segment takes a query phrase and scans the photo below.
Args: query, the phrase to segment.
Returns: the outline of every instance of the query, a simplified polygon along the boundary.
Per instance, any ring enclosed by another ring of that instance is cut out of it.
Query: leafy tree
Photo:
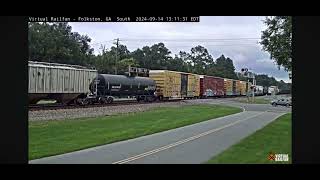
[[[270,77],[266,74],[257,74],[259,75],[255,75],[256,83],[257,85],[266,86],[274,86],[278,85],[278,83],[274,77]]]
[[[193,67],[192,62],[192,60],[190,54],[184,51],[180,51],[178,55],[176,57],[180,59],[181,59],[182,63],[183,61],[184,66],[180,68],[180,71],[185,72],[192,72]]]
[[[118,60],[125,59],[130,57],[130,52],[125,45],[120,44],[119,43],[118,48],[114,46],[111,47],[110,52],[111,55],[115,57],[113,58],[118,58],[116,59]],[[117,57],[116,56],[117,54]]]
[[[86,35],[81,35],[76,32],[72,32],[72,28],[66,23],[28,23],[29,31],[28,35],[29,53],[29,60],[38,61],[52,62],[72,64],[85,65],[92,63],[92,58],[93,50],[88,43],[92,40]]]
[[[128,67],[131,66],[135,67],[139,67],[139,65],[135,59],[131,58],[125,58],[127,59],[122,59],[122,60],[118,62],[118,74],[125,74],[125,72],[128,72]]]
[[[114,58],[108,50],[103,46],[101,47],[102,53],[96,56],[95,65],[99,73],[106,74],[113,74],[116,72],[114,71],[115,63]]]
[[[168,69],[169,64],[172,59],[172,57],[170,55],[171,52],[167,49],[163,43],[157,43],[159,44],[155,44],[150,47],[149,46],[145,46],[141,49],[137,49],[137,50],[132,52],[131,55],[131,57],[137,60],[141,67],[151,69]]]
[[[199,45],[191,49],[191,51],[190,58],[193,66],[192,71],[193,73],[204,74],[205,74],[208,65],[215,63],[214,62],[212,57],[209,53],[207,49],[202,46]]]
[[[140,66],[144,68],[148,68],[147,67],[146,57],[144,53],[145,53],[142,49],[138,48],[138,49],[134,51],[129,55],[134,59],[135,59]]]
[[[233,61],[229,58],[224,58],[226,57],[222,54],[219,58],[216,59],[216,63],[214,75],[216,76],[228,78],[237,79],[237,77],[235,73],[235,68],[233,64]]]
[[[177,55],[175,55],[175,57],[168,62],[167,67],[168,65],[168,70],[176,71],[185,72],[189,72],[188,69],[188,63],[185,62],[182,58]]]
[[[131,58],[129,57],[131,56],[129,51],[125,45],[119,44],[118,47],[118,49],[114,46],[111,47],[110,50],[108,50],[104,47],[106,46],[101,46],[100,50],[101,48],[102,53],[96,56],[95,64],[97,69],[101,73],[115,74],[116,66],[117,68],[117,74],[122,74],[125,72],[123,71],[127,71],[127,66],[125,70],[124,70],[124,67],[127,62],[128,61],[123,61],[122,63],[122,60],[127,59]]]
[[[167,65],[168,63],[172,58],[173,57],[169,56],[171,52],[167,49],[163,43],[159,43],[150,47],[150,59],[152,64],[151,65],[151,69],[168,69]]]
[[[282,80],[281,79],[278,83],[277,81],[277,85],[280,90],[289,91],[291,91],[291,83],[286,83]]]
[[[267,29],[262,32],[261,40],[263,40],[259,43],[263,45],[263,50],[264,50],[270,53],[270,57],[275,60],[279,67],[283,66],[287,72],[292,70],[292,17],[290,16],[273,16],[271,17],[267,17],[264,22],[267,25]]]

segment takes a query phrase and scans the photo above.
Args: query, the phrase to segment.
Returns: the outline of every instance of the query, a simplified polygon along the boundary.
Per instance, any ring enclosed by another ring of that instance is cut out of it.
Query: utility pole
[[[292,72],[290,70],[289,74],[289,78],[291,81],[292,77]]]
[[[115,73],[117,76],[117,58],[118,54],[117,56],[118,52],[119,38],[115,39],[116,41],[116,52],[115,65]]]
[[[254,73],[253,76],[253,87],[254,85],[253,92],[253,103],[255,100],[255,94],[254,90],[256,89],[256,83]]]
[[[248,76],[247,79],[247,93],[246,91],[247,97],[247,102],[249,103],[250,100],[249,95],[249,88],[251,89],[251,87],[249,87],[249,83],[250,82]]]
[[[250,86],[252,96],[252,100],[254,103],[254,90],[256,86],[255,74],[254,76],[253,72],[249,71],[249,69],[247,68],[242,68],[241,71],[243,75],[243,76],[248,78],[248,83],[249,81],[249,79],[252,78],[253,87],[252,90]],[[248,100],[249,102],[249,97]]]

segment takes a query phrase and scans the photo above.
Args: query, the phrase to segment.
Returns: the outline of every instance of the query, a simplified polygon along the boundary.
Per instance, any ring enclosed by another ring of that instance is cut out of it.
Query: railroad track
[[[35,111],[48,110],[67,109],[87,108],[98,107],[118,106],[123,105],[130,105],[141,104],[160,103],[174,102],[178,101],[182,101],[184,99],[173,99],[175,100],[163,101],[146,102],[142,101],[138,102],[136,100],[132,100],[114,101],[113,103],[109,104],[100,104],[82,105],[84,106],[78,105],[65,105],[58,103],[49,104],[45,104],[29,105],[29,111]]]
[[[29,105],[29,111],[35,111],[48,110],[67,109],[87,108],[98,107],[116,106],[125,105],[143,104],[156,103],[164,103],[182,101],[186,99],[175,99],[174,99],[163,101],[146,102],[142,101],[138,102],[134,99],[135,100],[128,100],[114,101],[113,103],[109,104],[100,104],[82,105],[84,106],[78,105],[64,105],[59,103],[47,104],[43,104]],[[209,98],[204,98],[207,99],[232,99],[236,97],[207,97]],[[197,100],[195,99],[187,99],[188,100]]]

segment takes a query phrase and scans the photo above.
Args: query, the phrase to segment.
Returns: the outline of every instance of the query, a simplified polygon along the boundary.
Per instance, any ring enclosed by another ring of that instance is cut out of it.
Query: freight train
[[[249,95],[252,89],[252,84],[249,82],[225,78],[166,70],[148,70],[148,77],[144,77],[124,75],[98,74],[97,70],[80,66],[41,62],[35,62],[29,61],[28,65],[29,69],[29,87],[28,91],[29,97],[29,104],[36,104],[39,100],[46,99],[52,99],[64,104],[78,104],[82,105],[98,103],[105,104],[112,103],[115,98],[132,97],[139,101],[151,102],[157,100],[182,99],[200,98],[221,97],[244,96]],[[264,87],[260,86],[256,86],[254,91],[255,95],[263,95],[267,93]]]

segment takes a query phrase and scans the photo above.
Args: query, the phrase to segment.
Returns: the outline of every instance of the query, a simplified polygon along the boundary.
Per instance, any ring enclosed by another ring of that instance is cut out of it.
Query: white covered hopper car
[[[257,85],[255,87],[255,95],[258,96],[263,95],[263,88],[264,90],[263,86]]]
[[[268,89],[268,94],[270,95],[274,95],[279,93],[279,91],[278,86],[270,86]]]
[[[46,99],[50,99],[55,100],[59,103],[63,103],[66,104],[72,102],[78,98],[82,98],[90,92],[89,88],[90,84],[94,78],[96,78],[98,73],[97,70],[75,65],[71,65],[52,63],[28,61],[28,72],[29,76],[28,81],[28,88],[29,104],[36,104],[39,100]]]

